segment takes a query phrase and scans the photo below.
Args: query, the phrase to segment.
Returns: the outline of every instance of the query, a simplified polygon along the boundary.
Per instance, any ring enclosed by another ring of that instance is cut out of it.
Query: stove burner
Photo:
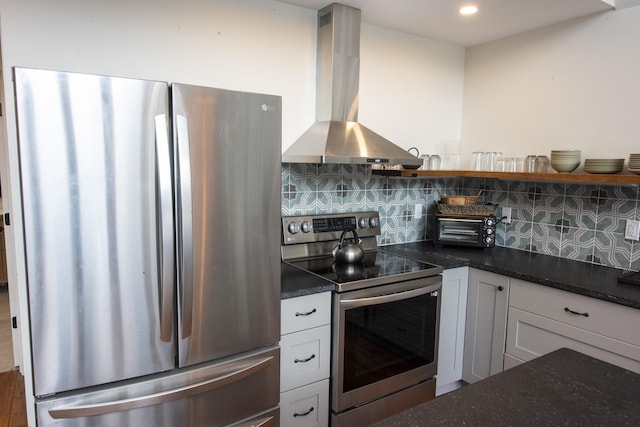
[[[336,283],[338,288],[338,292],[420,278],[438,274],[442,271],[441,267],[392,254],[381,250],[366,252],[364,259],[358,263],[338,263],[331,256],[293,261],[290,264]]]

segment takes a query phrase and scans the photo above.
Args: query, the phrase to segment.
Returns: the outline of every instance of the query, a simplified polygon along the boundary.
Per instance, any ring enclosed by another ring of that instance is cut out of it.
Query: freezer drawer
[[[279,424],[279,378],[280,352],[277,346],[264,351],[254,352],[213,364],[202,365],[163,375],[80,394],[72,394],[61,397],[37,400],[36,405],[39,427],[48,426],[79,427],[99,426],[105,427],[140,426],[169,427],[208,427],[233,424],[244,425],[251,420],[266,426]]]

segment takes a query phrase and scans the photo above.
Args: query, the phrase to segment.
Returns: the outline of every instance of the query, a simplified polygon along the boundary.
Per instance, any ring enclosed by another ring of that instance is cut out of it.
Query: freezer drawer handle
[[[190,385],[143,396],[111,401],[76,405],[62,408],[52,409],[48,413],[55,419],[85,417],[125,411],[155,405],[189,397],[231,384],[253,375],[269,367],[274,361],[274,356],[269,356],[256,361],[250,361],[243,367],[231,373]]]
[[[316,357],[315,354],[312,354],[311,356],[305,359],[294,359],[294,363],[305,363],[315,358]]]
[[[314,411],[314,407],[311,407],[307,412],[301,413],[295,413],[294,412],[293,417],[303,417],[308,415],[312,412]]]

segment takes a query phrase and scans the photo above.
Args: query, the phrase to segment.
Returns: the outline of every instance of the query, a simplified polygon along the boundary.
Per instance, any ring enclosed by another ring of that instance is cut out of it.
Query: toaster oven
[[[497,220],[494,214],[481,216],[436,214],[436,226],[435,245],[454,245],[485,248],[495,247],[495,239]]]

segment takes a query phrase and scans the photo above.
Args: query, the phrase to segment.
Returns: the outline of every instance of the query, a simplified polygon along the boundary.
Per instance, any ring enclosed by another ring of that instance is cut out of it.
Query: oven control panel
[[[374,237],[380,234],[380,221],[378,211],[319,215],[287,216],[282,218],[283,244],[294,244],[336,240],[339,239],[343,231],[350,229],[354,229],[360,238],[369,237]]]

